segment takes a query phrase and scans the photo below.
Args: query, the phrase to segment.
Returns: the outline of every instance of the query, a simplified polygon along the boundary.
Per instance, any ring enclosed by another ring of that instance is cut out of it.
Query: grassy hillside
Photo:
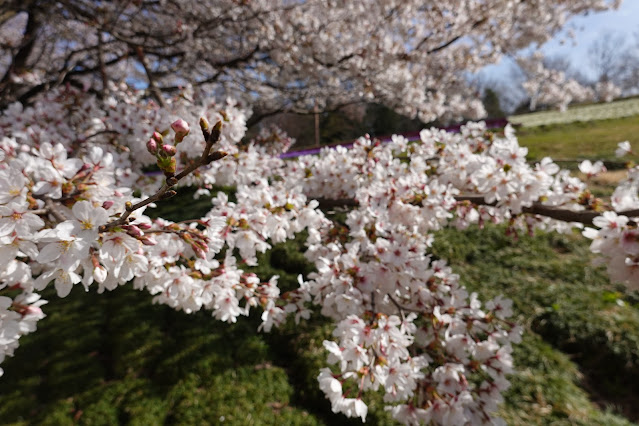
[[[639,150],[639,116],[623,118],[586,122],[578,122],[567,124],[556,124],[529,128],[523,127],[518,129],[517,134],[520,144],[529,148],[529,158],[534,159],[540,159],[547,155],[555,159],[615,159],[615,150],[619,142],[627,140]]]
[[[555,110],[542,111],[508,117],[509,121],[529,127],[558,123],[587,122],[625,117],[635,116],[639,115],[639,98],[635,96],[631,98],[622,99],[607,103],[597,103],[577,105],[570,106],[566,111],[562,112]]]

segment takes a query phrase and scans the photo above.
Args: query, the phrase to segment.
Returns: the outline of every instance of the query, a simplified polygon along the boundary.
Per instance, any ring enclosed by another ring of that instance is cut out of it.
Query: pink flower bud
[[[34,306],[27,306],[22,313],[23,316],[32,315],[38,316],[39,317],[43,315],[43,313],[40,307]]]
[[[203,250],[196,246],[192,246],[193,249],[195,254],[198,258],[205,259],[206,259],[206,254]]]
[[[146,236],[138,240],[141,241],[143,245],[152,246],[157,244],[157,241],[151,237]]]
[[[113,206],[114,202],[115,201],[108,200],[104,202],[102,206],[103,208],[108,210],[109,208]]]
[[[155,131],[152,136],[152,137],[158,144],[162,144],[163,142],[163,136],[159,132]]]
[[[135,225],[130,225],[126,226],[122,226],[127,230],[127,234],[128,234],[134,237],[141,237],[144,235],[140,228]]]
[[[209,250],[209,246],[202,240],[197,242],[196,241],[197,246],[201,248],[204,252],[208,252]]]
[[[138,223],[140,224],[136,224],[139,228],[143,230],[147,230],[151,229],[152,225],[149,223]]]
[[[163,144],[165,145],[162,145],[162,151],[167,155],[171,157],[172,157],[176,154],[177,150],[175,146],[167,144]]]
[[[191,130],[189,127],[189,123],[188,123],[180,118],[179,120],[174,121],[171,125],[171,127],[176,134],[177,135],[183,135],[183,137],[187,135]]]
[[[157,143],[154,139],[150,139],[146,144],[146,149],[147,147],[148,152],[154,155],[157,153],[158,145]]]

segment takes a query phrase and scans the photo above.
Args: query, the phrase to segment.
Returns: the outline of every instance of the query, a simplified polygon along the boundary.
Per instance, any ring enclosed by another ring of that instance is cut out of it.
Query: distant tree
[[[393,133],[403,133],[420,130],[426,125],[418,119],[414,119],[404,116],[385,106],[378,104],[370,104],[367,108],[367,112],[364,121],[364,130],[372,136],[380,136],[389,135]],[[439,124],[436,121],[429,124]]]
[[[610,32],[605,32],[602,36],[597,38],[589,47],[588,52],[588,58],[590,63],[590,67],[594,74],[596,82],[608,82],[606,81],[618,82],[622,77],[624,67],[623,60],[629,47],[624,37],[618,33]]]
[[[488,88],[484,91],[484,95],[482,99],[483,103],[486,113],[487,118],[499,118],[505,116],[505,115],[500,105],[500,99],[498,94],[494,89]]]
[[[622,89],[626,95],[634,95],[639,94],[639,32],[635,33],[634,42],[625,51],[622,63],[624,68],[622,75],[618,84]]]

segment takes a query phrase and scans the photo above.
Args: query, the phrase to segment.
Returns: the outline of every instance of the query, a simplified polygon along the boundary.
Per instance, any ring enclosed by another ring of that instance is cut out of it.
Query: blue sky
[[[568,21],[564,30],[541,47],[546,56],[568,56],[576,68],[586,69],[588,64],[588,48],[593,41],[607,33],[612,32],[628,38],[630,42],[634,42],[635,34],[639,33],[639,0],[623,0],[621,6],[616,10],[597,13],[592,13],[587,16],[577,16]],[[508,72],[510,66],[507,61],[503,64],[487,67],[486,72],[493,75]],[[567,38],[568,29],[572,29],[574,33],[574,39]]]
[[[575,17],[568,22],[566,29],[573,28],[575,35],[574,41],[568,40],[562,44],[562,40],[566,39],[564,31],[543,46],[542,50],[549,55],[567,55],[572,58],[575,64],[587,64],[583,59],[588,55],[588,46],[598,38],[607,33],[612,32],[623,35],[631,39],[639,32],[639,0],[624,0],[619,9],[582,16]]]

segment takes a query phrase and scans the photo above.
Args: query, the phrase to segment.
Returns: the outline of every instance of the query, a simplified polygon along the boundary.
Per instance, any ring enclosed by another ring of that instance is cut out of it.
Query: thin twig
[[[164,108],[166,105],[161,92],[158,88],[152,73],[149,67],[142,47],[139,45],[136,51],[138,59],[142,66],[147,76],[148,81],[149,85],[149,91],[157,101],[160,106]]]
[[[128,204],[124,213],[117,219],[100,227],[99,232],[105,232],[127,223],[127,221],[132,212],[154,202],[169,198],[176,193],[170,189],[174,186],[182,179],[202,165],[209,164],[210,162],[218,160],[224,157],[227,154],[219,151],[209,153],[213,145],[220,140],[221,128],[221,122],[218,122],[212,130],[202,129],[203,135],[205,139],[206,146],[201,157],[183,170],[177,175],[168,177],[162,187],[153,195],[135,204]]]
[[[85,137],[85,141],[103,134],[119,134],[119,132],[115,130],[112,130],[107,129],[99,131]]]
[[[68,220],[62,212],[58,210],[58,207],[52,199],[47,197],[44,200],[46,208],[50,214],[54,216],[57,221],[62,222]]]
[[[415,309],[405,307],[401,305],[394,299],[390,293],[387,293],[387,295],[393,304],[395,305],[399,312],[403,323],[405,319],[404,311],[412,312],[417,313],[421,313],[422,311]]]

